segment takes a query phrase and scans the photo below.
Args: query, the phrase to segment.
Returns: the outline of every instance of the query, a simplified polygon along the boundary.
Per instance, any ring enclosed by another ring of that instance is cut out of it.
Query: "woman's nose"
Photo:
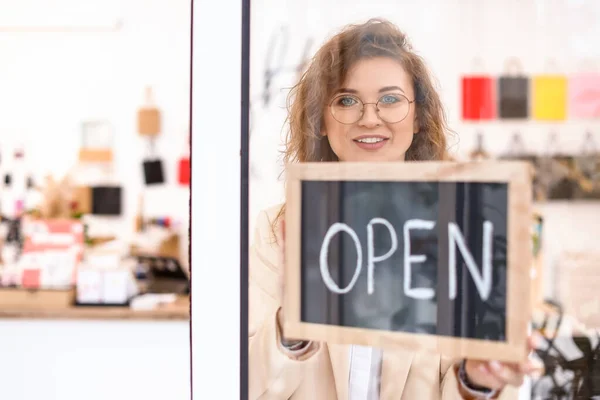
[[[360,120],[359,119],[359,124],[366,127],[371,127],[380,125],[382,122],[378,114],[376,104],[364,104],[363,114]]]

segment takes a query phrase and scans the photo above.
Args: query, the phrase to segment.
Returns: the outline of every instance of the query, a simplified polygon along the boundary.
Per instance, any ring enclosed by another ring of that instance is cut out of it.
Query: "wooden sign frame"
[[[529,163],[520,161],[483,161],[479,162],[424,162],[374,163],[346,162],[326,163],[322,162],[289,164],[286,170],[286,259],[285,290],[283,302],[286,319],[283,330],[286,337],[340,344],[355,344],[386,348],[406,348],[415,351],[430,351],[452,357],[495,360],[509,362],[522,362],[528,358],[527,335],[531,314],[531,282],[532,250],[531,227],[532,216],[531,181],[532,172]],[[506,341],[498,341],[389,331],[302,322],[300,318],[301,296],[300,288],[301,276],[301,236],[302,184],[304,180],[339,181],[458,182],[491,182],[506,183],[508,187],[507,211],[508,215],[507,228],[508,252],[507,256]]]

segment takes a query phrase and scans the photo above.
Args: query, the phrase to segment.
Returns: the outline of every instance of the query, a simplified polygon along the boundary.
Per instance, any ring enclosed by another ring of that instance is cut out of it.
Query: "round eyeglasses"
[[[410,101],[407,97],[402,94],[388,94],[384,95],[375,103],[363,103],[361,99],[354,95],[348,94],[342,94],[335,97],[330,104],[330,111],[335,120],[343,124],[353,124],[359,121],[363,117],[365,105],[374,104],[378,115],[381,120],[387,123],[398,123],[405,119],[408,115],[410,110],[410,106],[415,100]]]

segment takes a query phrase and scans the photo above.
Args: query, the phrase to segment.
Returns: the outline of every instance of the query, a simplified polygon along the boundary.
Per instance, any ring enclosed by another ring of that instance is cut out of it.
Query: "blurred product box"
[[[118,253],[103,253],[99,253],[86,255],[86,262],[78,269],[77,280],[76,301],[78,305],[126,305],[133,296],[137,295],[139,291],[133,272],[134,261],[128,262],[122,261]]]
[[[556,267],[556,292],[558,301],[563,307],[565,314],[573,316],[589,329],[600,329],[600,298],[597,291],[600,287],[600,253],[591,252],[574,252],[564,253],[560,258]]]

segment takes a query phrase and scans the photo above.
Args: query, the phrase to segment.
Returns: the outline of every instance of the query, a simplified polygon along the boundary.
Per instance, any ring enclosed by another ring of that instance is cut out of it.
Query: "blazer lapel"
[[[383,350],[380,392],[380,400],[400,400],[402,395],[407,378],[412,362],[414,356],[413,352],[397,349]]]
[[[328,348],[333,371],[338,400],[348,400],[349,369],[349,346],[343,345],[328,344]]]

